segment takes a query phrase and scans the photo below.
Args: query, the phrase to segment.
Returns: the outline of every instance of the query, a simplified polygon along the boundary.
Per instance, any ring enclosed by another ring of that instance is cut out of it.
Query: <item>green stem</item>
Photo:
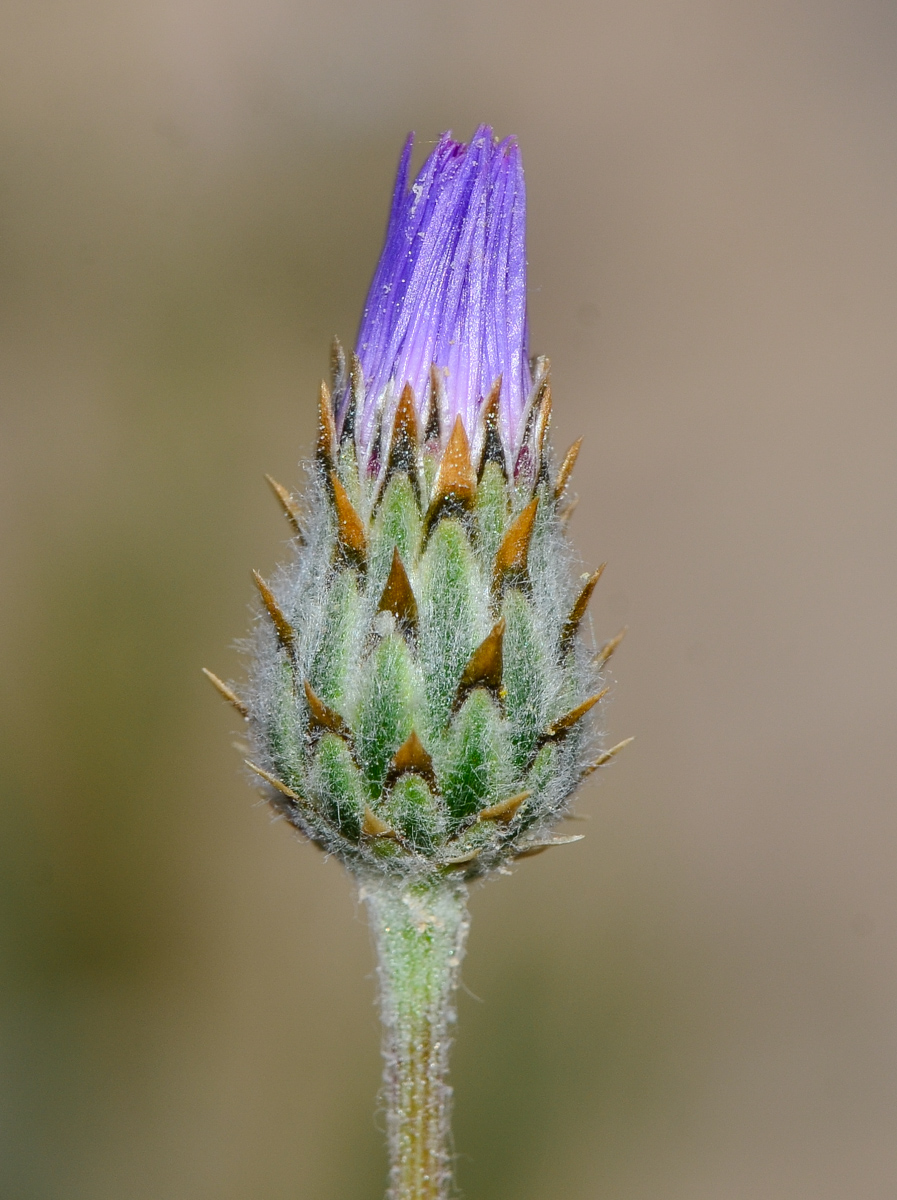
[[[466,886],[446,883],[413,886],[380,880],[368,882],[361,892],[368,904],[377,946],[383,1028],[384,1077],[390,1164],[389,1200],[445,1200],[451,1177],[449,1142],[451,1089],[447,1083],[449,1029],[455,1018],[452,1000],[468,927]]]

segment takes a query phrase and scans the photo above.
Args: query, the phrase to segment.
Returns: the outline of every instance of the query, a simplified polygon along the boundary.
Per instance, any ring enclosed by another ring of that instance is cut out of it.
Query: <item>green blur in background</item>
[[[418,161],[442,128],[466,139],[480,120],[521,138],[528,178],[532,350],[553,357],[556,447],[584,434],[572,531],[587,563],[610,562],[591,610],[596,641],[629,624],[608,719],[610,739],[638,741],[577,799],[586,841],[542,856],[476,892],[453,1068],[458,1183],[470,1200],[880,1200],[897,1194],[897,815],[895,800],[897,409],[897,10],[876,0],[493,3],[374,2],[7,0],[0,5],[0,484],[2,703],[0,851],[0,1195],[9,1200],[375,1200],[384,1190],[378,1025],[370,939],[348,876],[271,819],[241,773],[237,722],[200,676],[201,665],[236,680],[252,597],[251,567],[270,573],[288,536],[261,474],[298,485],[332,333],[351,343],[383,234],[395,162],[408,129],[418,130]]]

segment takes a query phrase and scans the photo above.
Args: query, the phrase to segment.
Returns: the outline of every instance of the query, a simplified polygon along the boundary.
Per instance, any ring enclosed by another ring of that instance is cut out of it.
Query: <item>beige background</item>
[[[636,733],[636,745],[578,801],[588,839],[477,891],[454,1064],[459,1182],[469,1200],[888,1200],[897,1194],[897,815],[895,811],[897,316],[897,8],[880,0],[473,3],[276,0],[4,0],[0,9],[0,380],[2,392],[2,992],[0,1193],[9,1200],[375,1200],[383,1188],[372,949],[348,879],[257,808],[230,745],[235,723],[198,674],[202,663],[234,678],[252,592],[248,569],[271,570],[286,537],[261,472],[295,483],[332,332],[351,340],[382,235],[395,160],[409,127],[425,146],[445,127],[466,138],[480,119],[520,136],[528,175],[532,347],[554,359],[557,444],[585,434],[573,531],[587,561],[611,561],[592,610],[596,638],[629,624],[608,719],[613,740]]]

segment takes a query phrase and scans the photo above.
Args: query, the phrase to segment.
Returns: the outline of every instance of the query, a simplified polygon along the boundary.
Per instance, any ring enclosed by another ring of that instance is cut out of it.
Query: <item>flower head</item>
[[[513,445],[532,384],[529,361],[526,309],[525,190],[520,150],[513,136],[498,142],[489,126],[482,125],[467,145],[444,133],[409,189],[407,180],[414,135],[408,137],[399,164],[384,247],[368,294],[356,347],[365,383],[365,402],[357,418],[357,435],[362,448],[371,442],[380,409],[394,401],[407,383],[413,388],[419,413],[424,410],[434,366],[443,392],[448,426],[458,414],[472,437],[478,412],[499,376],[501,380],[501,428],[506,444]]]
[[[251,689],[244,700],[217,682],[250,725],[257,760],[250,768],[268,784],[270,801],[310,838],[367,878],[428,881],[428,886],[490,872],[557,840],[546,840],[578,781],[617,752],[597,754],[591,717],[606,690],[601,672],[617,641],[595,653],[587,647],[583,622],[602,569],[580,577],[567,540],[568,486],[579,442],[557,464],[550,445],[551,391],[547,360],[528,361],[525,291],[524,192],[520,153],[513,138],[498,142],[484,125],[467,146],[443,135],[409,190],[410,138],[401,159],[386,239],[362,320],[357,352],[349,365],[338,342],[333,345],[332,389],[321,383],[315,464],[302,500],[271,481],[296,537],[296,558],[270,584],[256,576],[261,602]]]

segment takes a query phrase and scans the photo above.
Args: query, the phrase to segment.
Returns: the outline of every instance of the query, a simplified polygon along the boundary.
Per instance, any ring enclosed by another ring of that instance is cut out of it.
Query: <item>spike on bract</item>
[[[337,524],[337,545],[347,559],[362,567],[366,566],[367,556],[367,539],[363,522],[350,500],[344,486],[335,472],[331,472],[330,479]]]
[[[445,418],[446,406],[443,381],[438,368],[433,364],[430,372],[427,407],[423,423],[425,443],[437,449],[441,447],[443,430],[445,426]]]
[[[551,385],[546,381],[534,425],[534,434],[533,438],[534,454],[537,475],[541,473],[545,464],[546,439],[552,411]]]
[[[565,647],[569,645],[575,637],[581,622],[586,612],[594,590],[607,564],[603,562],[594,573],[588,579],[578,596],[566,621],[561,633],[561,645]]]
[[[420,454],[420,438],[414,393],[410,385],[406,385],[401,394],[395,412],[383,481],[384,488],[393,475],[403,471],[408,477],[414,490],[416,498],[420,501],[420,487],[418,479],[418,465]]]
[[[411,772],[419,775],[435,788],[437,782],[433,762],[431,757],[422,744],[415,730],[412,730],[407,739],[396,752],[391,762],[387,778],[388,785],[392,784],[402,774]]]
[[[460,704],[469,691],[477,687],[485,687],[497,693],[502,686],[503,666],[503,640],[507,622],[502,617],[473,653],[463,671],[459,684],[456,705]]]
[[[346,385],[347,377],[347,365],[346,354],[339,338],[334,336],[331,343],[330,358],[331,388],[334,398],[340,396]]]
[[[298,505],[293,499],[289,491],[271,476],[266,473],[265,478],[271,490],[281,507],[297,538],[304,543],[305,537],[301,522],[301,513]]]
[[[392,445],[402,444],[406,445],[410,462],[416,462],[420,442],[415,396],[411,384],[406,384],[400,395],[393,421]]]
[[[308,707],[309,723],[313,728],[332,732],[341,736],[349,732],[341,714],[323,702],[306,679],[303,684],[306,702]]]
[[[478,822],[495,821],[506,823],[510,822],[517,814],[521,807],[530,796],[530,792],[522,792],[487,808],[480,811],[478,818]]]
[[[335,461],[336,449],[336,429],[331,396],[326,384],[322,379],[319,391],[317,456],[318,460],[327,471],[332,470]]]
[[[265,581],[257,571],[253,571],[253,578],[265,609],[273,625],[279,641],[282,646],[292,657],[295,652],[295,632],[292,626],[283,613],[271,589]]]
[[[500,375],[483,405],[478,422],[478,479],[481,481],[487,463],[492,462],[499,466],[506,479],[508,475],[508,466],[504,440],[502,434],[500,405],[502,380]]]
[[[607,641],[601,648],[595,656],[595,664],[602,667],[611,657],[622,642],[627,632],[627,627],[624,627],[612,638]]]
[[[391,612],[399,623],[413,630],[418,626],[418,609],[415,597],[397,547],[394,547],[390,572],[379,601],[378,610]]]
[[[469,508],[473,503],[477,489],[477,480],[472,467],[469,444],[462,420],[459,415],[455,420],[448,442],[439,464],[426,521],[429,528],[445,509],[460,510]]]
[[[532,536],[538,503],[537,496],[521,511],[511,524],[500,546],[494,564],[493,577],[496,587],[509,578],[516,580],[525,576],[527,570],[530,541]]]
[[[203,673],[219,694],[225,700],[246,720],[249,716],[249,707],[216,675],[206,668],[202,668]]]
[[[362,828],[363,834],[369,838],[375,838],[382,837],[391,838],[395,837],[395,832],[390,825],[377,816],[369,806],[365,806]]]
[[[550,725],[546,731],[545,737],[549,739],[562,737],[568,734],[582,719],[606,694],[609,689],[605,688],[587,699]]]
[[[583,438],[579,437],[569,448],[562,461],[555,480],[554,491],[555,499],[559,501],[567,486],[583,443]]]

